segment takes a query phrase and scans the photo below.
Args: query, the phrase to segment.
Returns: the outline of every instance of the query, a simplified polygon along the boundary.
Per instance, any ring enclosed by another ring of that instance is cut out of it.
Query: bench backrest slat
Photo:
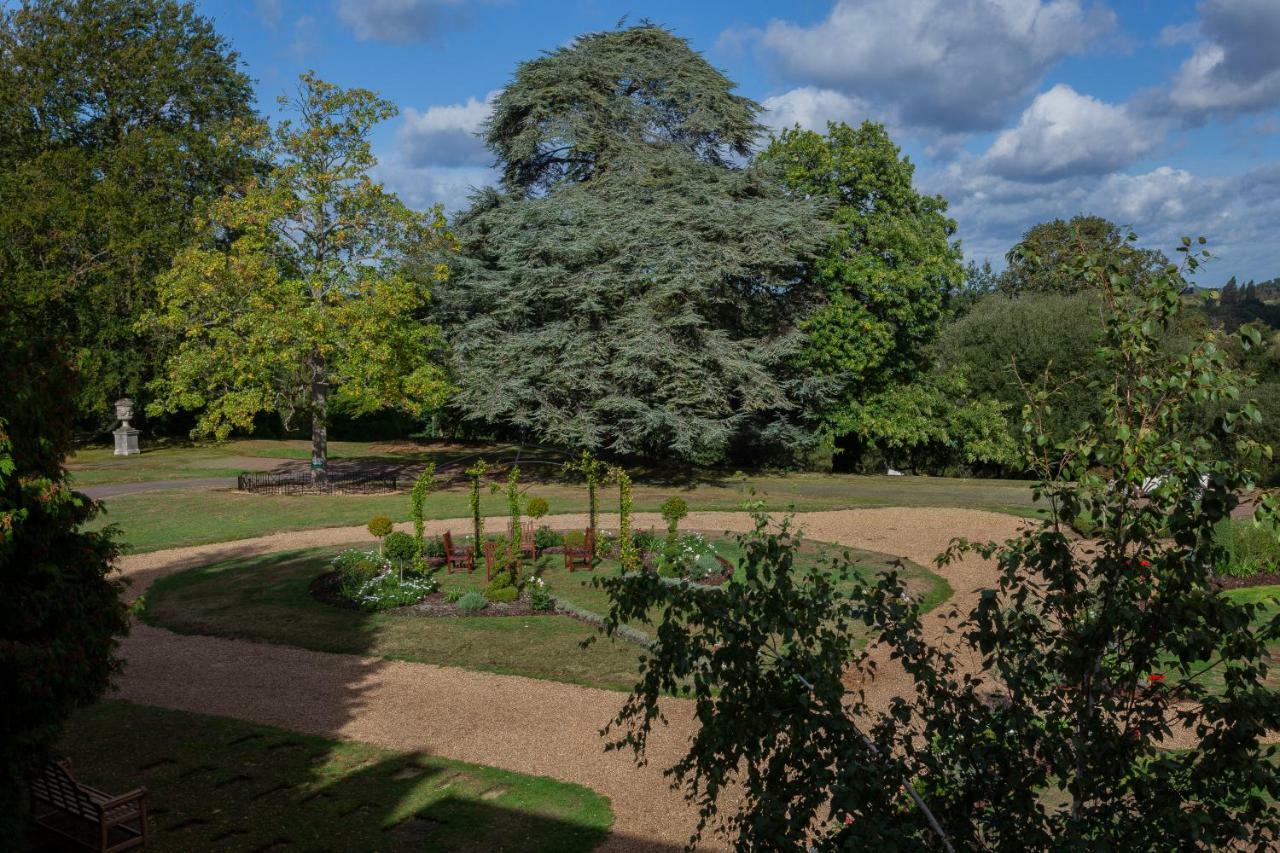
[[[48,764],[42,775],[33,780],[32,791],[36,798],[61,810],[95,821],[99,814],[97,801],[80,786],[71,775],[69,768],[60,762]]]

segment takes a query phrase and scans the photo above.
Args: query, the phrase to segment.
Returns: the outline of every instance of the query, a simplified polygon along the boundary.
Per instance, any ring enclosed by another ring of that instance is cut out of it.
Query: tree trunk
[[[323,357],[317,355],[312,358],[311,400],[312,422],[311,482],[325,482],[327,478],[327,395],[328,391],[327,368]]]

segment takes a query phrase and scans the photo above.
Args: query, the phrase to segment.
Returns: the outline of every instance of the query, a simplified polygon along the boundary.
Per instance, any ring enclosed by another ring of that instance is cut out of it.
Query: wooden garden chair
[[[31,782],[32,816],[37,824],[85,848],[105,853],[145,848],[147,840],[147,789],[139,788],[116,797],[80,783],[73,777],[70,758],[48,764],[43,773]]]
[[[526,556],[531,560],[537,559],[538,551],[536,544],[536,539],[534,522],[530,521],[522,525],[520,536],[520,552],[522,556]]]
[[[484,540],[482,548],[486,571],[486,580],[491,581],[496,573],[497,568],[496,543],[490,540]]]
[[[578,567],[587,570],[593,570],[594,566],[595,546],[595,531],[589,528],[585,533],[583,545],[572,545],[566,542],[564,546],[564,556],[566,569],[570,572],[575,571]]]
[[[450,531],[446,531],[442,536],[444,548],[447,573],[462,572],[472,572],[475,567],[475,550],[473,546],[461,547],[456,547],[453,542]]]

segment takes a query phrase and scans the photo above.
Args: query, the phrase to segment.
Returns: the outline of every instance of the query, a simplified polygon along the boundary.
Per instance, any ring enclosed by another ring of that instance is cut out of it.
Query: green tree
[[[116,655],[118,642],[128,629],[128,615],[119,597],[123,586],[111,576],[118,549],[111,530],[91,532],[84,529],[101,507],[70,488],[62,462],[72,445],[75,375],[65,361],[66,346],[40,326],[26,327],[12,290],[0,289],[0,455],[0,849],[22,850],[18,837],[24,829],[27,802],[25,783],[47,760],[71,712],[102,695],[121,665]]]
[[[782,131],[760,155],[763,162],[775,168],[789,191],[799,198],[828,200],[832,235],[814,261],[809,283],[816,291],[816,304],[800,323],[806,339],[797,361],[804,372],[830,378],[839,387],[825,417],[828,427],[838,424],[842,415],[875,392],[913,380],[929,365],[927,345],[935,339],[942,324],[947,296],[965,281],[958,242],[952,241],[956,225],[946,214],[947,204],[943,197],[920,194],[913,185],[914,165],[900,151],[882,125],[864,121],[858,128],[830,122],[825,135],[798,128]]]
[[[800,341],[790,332],[799,305],[790,293],[804,272],[803,255],[825,235],[808,199],[786,199],[761,170],[727,162],[755,133],[756,104],[727,94],[732,84],[678,38],[659,28],[646,26],[582,37],[569,46],[520,67],[500,97],[486,138],[508,177],[508,193],[482,192],[457,224],[462,259],[441,300],[443,322],[448,325],[459,388],[454,403],[468,419],[499,429],[527,431],[544,443],[681,461],[712,462],[743,446],[786,454],[810,441],[803,413],[817,383],[790,361]],[[539,152],[552,145],[575,152],[575,166],[546,165]]]
[[[1184,279],[1176,271],[1134,281],[1108,252],[1084,255],[1085,281],[1098,287],[1107,325],[1096,356],[1105,369],[1093,384],[1103,410],[1063,442],[1041,427],[1053,393],[1036,390],[1028,401],[1027,458],[1051,516],[1002,543],[954,543],[942,563],[971,550],[995,559],[999,576],[957,630],[958,645],[936,647],[923,639],[919,609],[894,571],[845,593],[836,581],[853,570],[846,556],[821,571],[797,572],[793,532],[761,529],[745,542],[743,563],[735,579],[716,591],[666,583],[644,575],[598,579],[613,599],[607,631],[650,612],[664,615],[640,681],[617,719],[619,745],[643,752],[666,690],[677,684],[692,694],[700,728],[673,773],[709,820],[732,790],[730,823],[743,849],[1161,850],[1267,847],[1280,831],[1280,816],[1269,801],[1280,795],[1280,770],[1263,736],[1280,726],[1280,694],[1269,684],[1269,646],[1280,640],[1280,615],[1223,596],[1210,572],[1222,556],[1211,532],[1256,482],[1249,465],[1270,451],[1241,436],[1238,458],[1223,457],[1217,446],[1259,415],[1251,405],[1217,418],[1203,435],[1185,430],[1204,405],[1236,400],[1249,383],[1229,365],[1219,337],[1211,332],[1184,353],[1170,353],[1162,338],[1181,310]],[[850,667],[868,662],[862,647],[867,626],[912,678],[914,689],[879,711],[847,687]],[[1083,515],[1093,520],[1090,548],[1081,548],[1069,524]],[[1187,749],[1163,749],[1175,731],[1195,738]],[[1203,678],[1222,672],[1222,687],[1210,691]],[[1275,504],[1268,498],[1259,514],[1274,519]],[[1198,260],[1188,240],[1183,248],[1192,269]]]
[[[485,139],[500,161],[505,189],[519,195],[543,193],[561,184],[583,182],[628,160],[636,148],[671,147],[709,165],[723,166],[750,153],[753,141],[762,129],[757,120],[759,105],[733,92],[734,84],[690,49],[686,41],[659,26],[644,25],[581,35],[569,44],[518,66],[514,79],[495,99],[492,114],[485,126]]]
[[[1236,281],[1236,277],[1232,276],[1223,287],[1220,294],[1220,300],[1222,304],[1235,304],[1239,299],[1239,288]]]
[[[376,163],[368,141],[375,125],[395,114],[394,106],[363,89],[341,90],[310,73],[302,75],[297,97],[279,99],[299,120],[285,119],[260,139],[261,157],[272,169],[212,203],[200,220],[198,238],[178,255],[172,268],[160,279],[160,305],[144,324],[174,341],[174,353],[153,385],[156,398],[149,411],[201,410],[196,432],[224,438],[233,429],[250,429],[257,413],[278,411],[288,427],[299,414],[311,422],[313,476],[323,479],[327,469],[327,426],[332,408],[356,414],[394,407],[415,414],[440,406],[449,387],[438,358],[439,328],[422,321],[431,282],[403,275],[397,266],[407,249],[427,243],[443,249],[449,240],[439,208],[427,218],[408,209],[368,175]],[[431,272],[436,281],[443,280],[448,268],[440,263]]]
[[[1089,285],[1077,273],[1082,263],[1093,256],[1106,255],[1113,266],[1134,280],[1149,278],[1161,272],[1169,261],[1158,251],[1138,249],[1130,235],[1126,235],[1116,224],[1097,216],[1079,215],[1068,221],[1057,219],[1033,226],[1007,254],[1007,266],[1000,279],[1000,287],[1006,294],[1047,293],[1072,294]]]
[[[190,3],[171,0],[26,0],[0,7],[0,277],[6,289],[21,294],[34,327],[57,335],[77,375],[77,409],[72,416],[97,428],[109,422],[109,402],[124,394],[140,399],[157,362],[156,343],[134,327],[139,315],[156,303],[155,280],[189,239],[196,206],[249,173],[254,160],[231,131],[252,118],[252,90],[237,55]]]

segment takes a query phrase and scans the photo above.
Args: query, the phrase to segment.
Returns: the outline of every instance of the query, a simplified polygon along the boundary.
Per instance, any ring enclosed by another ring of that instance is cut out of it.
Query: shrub
[[[584,544],[585,540],[585,533],[580,530],[572,530],[563,534],[562,540],[564,545],[580,546]]]
[[[485,597],[490,601],[496,603],[510,603],[516,601],[519,596],[519,592],[517,588],[513,586],[505,586],[495,590],[486,590]]]
[[[484,595],[477,591],[472,590],[467,592],[460,597],[456,602],[457,609],[464,614],[472,615],[481,611],[486,607],[488,603]]]
[[[457,603],[464,594],[464,590],[454,589],[446,592],[444,598],[446,602],[452,604]]]
[[[491,593],[503,589],[514,587],[510,574],[506,572],[499,572],[490,582],[486,588],[485,593],[492,601]]]
[[[563,545],[565,541],[564,536],[547,526],[541,526],[535,532],[535,544],[539,551],[549,548]]]
[[[546,515],[549,511],[549,504],[544,498],[538,497],[530,497],[527,502],[526,507],[526,513],[530,518],[537,519]]]
[[[410,564],[417,554],[417,544],[411,535],[400,531],[394,531],[385,537],[383,544],[383,553],[390,560],[401,565]]]
[[[651,529],[646,531],[639,531],[633,534],[633,542],[638,552],[643,553],[657,552],[662,544],[662,539],[655,534]]]
[[[422,557],[434,557],[438,558],[444,556],[444,546],[442,541],[438,538],[432,538],[423,540]]]
[[[667,523],[669,532],[673,535],[677,532],[679,522],[688,515],[689,510],[686,502],[678,496],[671,496],[661,504],[659,512]]]
[[[1280,568],[1280,530],[1275,525],[1242,520],[1223,519],[1214,528],[1213,535],[1214,543],[1225,549],[1226,554],[1215,570],[1218,575],[1234,577],[1245,577],[1264,572],[1272,572]]]
[[[381,515],[371,518],[367,525],[368,532],[379,540],[379,549],[381,553],[384,538],[393,531],[393,522],[386,516]]]
[[[530,605],[535,611],[547,611],[555,608],[555,599],[548,584],[540,577],[534,577],[525,585]]]

